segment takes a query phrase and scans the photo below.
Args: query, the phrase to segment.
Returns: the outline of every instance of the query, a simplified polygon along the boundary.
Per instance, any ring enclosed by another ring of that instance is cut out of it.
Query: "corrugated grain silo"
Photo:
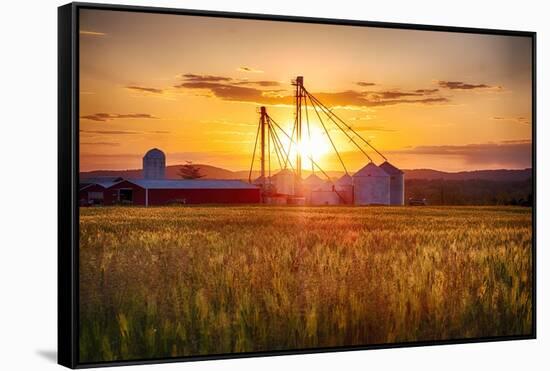
[[[353,178],[349,174],[345,174],[335,182],[335,188],[342,200],[342,203],[347,204],[353,204]]]
[[[393,165],[386,161],[379,166],[390,176],[390,205],[404,205],[404,172]]]
[[[291,171],[287,169],[283,169],[276,174],[272,176],[272,183],[275,189],[275,192],[279,194],[290,195],[295,195],[295,187],[296,179],[295,174]]]
[[[312,191],[317,188],[321,187],[324,183],[324,181],[318,176],[314,174],[310,174],[302,183],[302,188],[303,194],[305,197],[305,202],[309,204],[310,202],[311,204],[311,199]]]
[[[315,174],[310,174],[305,180],[304,178],[303,184],[305,187],[314,188],[321,186],[325,183],[320,177]]]
[[[160,150],[155,147],[147,152],[143,158],[143,179],[152,179],[156,180],[165,178],[165,174],[166,160],[165,154]]]
[[[390,205],[390,176],[383,170],[371,162],[365,166],[353,175],[354,195],[354,204],[359,205]]]

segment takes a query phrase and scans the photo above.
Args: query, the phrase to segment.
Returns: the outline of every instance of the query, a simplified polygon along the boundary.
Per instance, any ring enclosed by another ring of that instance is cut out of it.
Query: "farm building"
[[[174,204],[248,204],[259,203],[261,199],[260,187],[237,180],[174,180],[164,179],[165,169],[165,154],[156,148],[148,152],[143,159],[145,179],[125,179],[118,177],[106,177],[85,179],[81,183],[79,191],[79,200],[81,206],[94,205],[103,205],[126,204],[148,206]]]
[[[173,204],[205,204],[260,203],[260,188],[238,180],[161,180],[137,179],[135,180],[124,180],[111,186],[105,190],[105,204],[128,203],[147,206]]]
[[[260,188],[238,180],[160,180],[138,179],[123,179],[110,185],[94,183],[81,188],[80,195],[80,205],[103,205],[126,204],[148,206],[174,204],[227,204],[244,203],[248,204],[260,202]]]
[[[123,180],[121,177],[110,177],[106,176],[104,177],[100,177],[90,178],[86,179],[80,183],[79,188],[79,201],[81,206],[101,205],[104,204],[104,191],[108,188],[114,184]]]

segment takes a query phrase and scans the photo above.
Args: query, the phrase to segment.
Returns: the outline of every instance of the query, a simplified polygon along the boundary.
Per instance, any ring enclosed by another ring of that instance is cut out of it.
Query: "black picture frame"
[[[536,302],[536,146],[536,32],[410,24],[273,15],[178,9],[90,3],[71,3],[58,8],[58,363],[69,368],[79,368],[176,362],[313,353],[390,348],[516,340],[536,339]],[[476,34],[518,36],[530,38],[532,45],[532,161],[533,175],[532,190],[533,198],[532,231],[532,272],[533,276],[532,309],[533,317],[531,334],[522,336],[505,336],[469,339],[459,339],[345,347],[322,348],[230,354],[220,354],[200,356],[134,360],[94,363],[80,363],[78,357],[79,313],[78,309],[79,287],[79,263],[78,258],[79,240],[79,208],[78,204],[79,160],[79,15],[80,9],[88,9],[213,17],[338,25],[344,25],[393,29],[421,30]]]

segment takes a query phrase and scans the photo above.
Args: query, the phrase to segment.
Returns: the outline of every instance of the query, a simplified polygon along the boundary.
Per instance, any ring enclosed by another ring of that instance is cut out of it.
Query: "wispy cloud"
[[[147,93],[160,94],[164,93],[163,89],[154,88],[150,87],[146,87],[142,86],[130,85],[132,86],[126,86],[125,88],[129,90]]]
[[[442,88],[454,90],[464,90],[485,89],[500,90],[503,88],[500,86],[495,86],[489,85],[482,83],[478,84],[472,83],[468,83],[460,81],[438,81],[438,85]]]
[[[418,89],[413,91],[416,93],[427,94],[431,94],[435,93],[439,91],[440,90],[436,88],[434,89]]]
[[[239,81],[234,81],[233,84],[238,85],[257,85],[263,87],[270,87],[279,86],[282,84],[278,81],[266,80],[253,81],[249,80],[237,80]]]
[[[226,81],[230,81],[233,79],[229,77],[210,75],[186,74],[183,74],[182,77],[183,78],[187,81],[198,82],[215,82]]]
[[[256,73],[263,73],[264,71],[251,67],[247,66],[239,66],[241,67],[237,68],[237,71],[241,72]]]
[[[80,30],[79,33],[80,35],[91,36],[105,36],[108,34],[101,32],[86,30]]]
[[[367,91],[363,94],[368,94],[371,98],[376,99],[383,100],[387,100],[406,97],[411,97],[427,95],[431,94],[431,92],[425,94],[422,89],[420,89],[412,92],[396,90],[378,91]]]
[[[102,122],[109,121],[117,119],[159,119],[151,114],[141,113],[126,114],[110,113],[96,113],[94,114],[84,115],[80,117],[83,119]]]
[[[373,82],[359,81],[355,83],[359,86],[365,87],[374,86],[377,84]]]
[[[351,106],[362,107],[376,107],[389,106],[401,104],[415,104],[430,105],[446,103],[450,102],[449,98],[440,96],[434,96],[423,94],[398,91],[370,91],[364,92],[349,90],[348,91],[327,93],[321,92],[312,94],[322,101],[329,105],[339,107],[347,107]]]

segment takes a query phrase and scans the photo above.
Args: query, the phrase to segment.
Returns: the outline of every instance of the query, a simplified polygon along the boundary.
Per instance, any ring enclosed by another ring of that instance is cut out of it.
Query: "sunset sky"
[[[141,168],[141,158],[148,149],[156,147],[167,153],[167,165],[181,164],[186,161],[217,166],[231,170],[247,170],[250,164],[258,120],[257,107],[265,104],[270,115],[289,132],[294,120],[292,79],[304,75],[304,86],[382,152],[395,165],[403,169],[426,168],[448,171],[531,167],[531,42],[530,38],[296,23],[92,10],[80,10],[80,170]],[[343,170],[314,114],[311,110],[309,116],[314,135],[313,158],[327,170]],[[334,125],[327,126],[350,171],[360,169],[369,161]]]

